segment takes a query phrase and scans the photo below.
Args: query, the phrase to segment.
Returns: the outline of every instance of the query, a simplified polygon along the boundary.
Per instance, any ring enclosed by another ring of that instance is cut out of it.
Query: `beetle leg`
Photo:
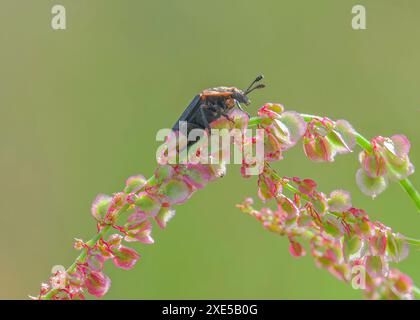
[[[221,110],[221,107],[220,106],[216,104],[217,105],[212,105],[208,106],[208,109],[214,112],[214,114],[218,117],[222,116],[223,114]]]
[[[228,114],[224,113],[225,114],[222,114],[227,120],[233,124],[235,124],[235,121],[231,118],[230,118]]]
[[[228,113],[225,111],[224,112],[220,111],[219,112],[220,115],[225,117],[228,121],[234,124],[235,123],[233,119],[229,117]]]
[[[228,116],[227,111],[226,111],[219,106],[217,107],[214,105],[210,106],[209,109],[211,109],[216,113],[217,117],[221,117],[222,116],[226,118],[229,121],[233,123],[234,123],[234,120]]]
[[[240,103],[237,102],[237,106],[240,111],[244,112],[248,115],[249,119],[251,117],[249,113],[248,112],[244,110],[240,104]]]
[[[235,121],[227,115],[224,115],[226,119],[232,123],[233,124],[235,124]]]
[[[209,105],[205,106],[206,109],[213,112],[215,114],[219,115],[219,112],[215,105]]]

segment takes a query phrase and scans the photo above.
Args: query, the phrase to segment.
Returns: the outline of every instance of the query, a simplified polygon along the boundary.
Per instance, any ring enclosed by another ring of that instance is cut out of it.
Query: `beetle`
[[[206,129],[210,130],[210,123],[213,121],[218,119],[223,116],[224,117],[231,121],[231,119],[227,116],[229,111],[236,106],[243,111],[241,104],[249,105],[251,102],[247,95],[255,89],[265,88],[265,84],[257,84],[264,78],[260,74],[248,87],[246,90],[242,90],[235,87],[218,87],[206,89],[199,94],[195,96],[174,125],[172,129],[174,131],[179,131],[179,122],[184,120],[187,124],[187,134],[193,129]]]

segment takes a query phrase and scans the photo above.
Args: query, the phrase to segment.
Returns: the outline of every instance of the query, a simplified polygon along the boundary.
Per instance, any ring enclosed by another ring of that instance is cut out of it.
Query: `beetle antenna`
[[[262,80],[265,77],[262,75],[260,75],[255,78],[255,79],[249,86],[245,91],[245,95],[246,94],[252,91],[253,90],[255,89],[251,89],[254,84]]]
[[[244,94],[246,95],[255,90],[256,89],[261,89],[267,87],[263,84],[260,84],[250,89],[246,90]]]
[[[260,84],[254,87],[252,86],[263,79],[264,77],[263,75],[259,75],[249,86],[245,91],[244,94],[246,95],[253,91],[253,90],[258,89],[264,88],[265,86],[264,84]]]

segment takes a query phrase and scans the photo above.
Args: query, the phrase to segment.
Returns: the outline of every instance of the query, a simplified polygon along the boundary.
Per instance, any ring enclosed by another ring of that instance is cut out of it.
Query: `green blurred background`
[[[219,85],[246,86],[257,74],[264,73],[268,88],[254,94],[250,112],[255,113],[257,106],[267,101],[283,103],[288,109],[346,119],[368,137],[404,133],[412,140],[412,162],[420,166],[419,118],[420,114],[419,69],[420,2],[414,0],[318,1],[197,1],[26,0],[0,0],[0,106],[1,110],[0,207],[1,232],[0,297],[24,299],[39,290],[40,282],[48,279],[52,265],[69,265],[78,254],[72,249],[73,237],[89,239],[95,231],[95,224],[90,215],[90,203],[97,193],[110,193],[121,190],[126,177],[139,173],[149,176],[155,167],[155,135],[158,129],[170,126],[195,94],[204,88]],[[361,299],[362,294],[315,267],[310,257],[295,259],[288,254],[288,240],[265,231],[256,221],[234,208],[247,195],[256,196],[255,179],[242,180],[237,166],[231,166],[227,176],[196,193],[192,199],[180,207],[165,232],[154,228],[155,245],[136,245],[143,257],[134,270],[122,271],[109,264],[105,269],[114,282],[106,298],[121,299],[186,298]],[[354,175],[358,167],[357,154],[338,157],[333,165],[312,163],[303,156],[300,145],[286,154],[286,159],[275,166],[282,175],[314,178],[325,192],[341,187],[352,192],[354,205],[366,209],[370,215],[408,236],[419,237],[419,214],[400,187],[394,184],[373,202],[355,187]],[[420,285],[420,252],[412,248],[409,258],[399,266]],[[367,31],[354,31],[351,27],[351,7],[363,3],[367,10]],[[51,6],[63,4],[67,11],[67,31],[56,31],[51,28]],[[420,188],[420,176],[417,172],[411,179]]]

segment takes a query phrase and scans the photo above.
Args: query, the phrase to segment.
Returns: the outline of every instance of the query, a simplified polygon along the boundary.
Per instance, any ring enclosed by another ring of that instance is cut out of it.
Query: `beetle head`
[[[247,95],[251,92],[256,89],[261,89],[265,87],[265,85],[263,84],[256,84],[263,79],[263,75],[259,75],[248,87],[247,89],[243,91],[239,90],[238,91],[233,93],[232,96],[235,100],[248,106],[251,102]]]
[[[246,105],[248,105],[250,104],[250,100],[244,92],[238,90],[238,91],[233,93],[232,96],[232,98],[236,100],[237,102],[242,103]]]

